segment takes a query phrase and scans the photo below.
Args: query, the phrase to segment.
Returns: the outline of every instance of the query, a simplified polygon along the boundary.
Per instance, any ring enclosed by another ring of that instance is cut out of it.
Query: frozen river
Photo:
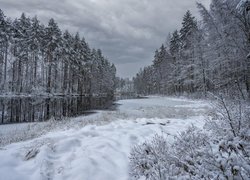
[[[131,148],[135,145],[139,144],[152,137],[157,133],[169,137],[169,141],[173,140],[173,136],[193,124],[202,128],[207,117],[206,113],[209,108],[209,104],[205,101],[201,101],[163,97],[150,97],[145,99],[123,100],[119,101],[120,107],[115,111],[100,111],[99,113],[85,117],[80,117],[72,123],[66,123],[58,128],[50,131],[30,140],[10,144],[1,148],[0,153],[0,180],[17,180],[21,179],[30,180],[49,180],[120,180],[127,180],[129,177],[129,155]],[[80,123],[84,121],[90,123]],[[4,132],[1,128],[0,131]]]

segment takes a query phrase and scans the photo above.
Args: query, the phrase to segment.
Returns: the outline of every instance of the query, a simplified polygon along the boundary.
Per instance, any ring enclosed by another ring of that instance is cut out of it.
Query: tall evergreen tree
[[[7,76],[7,72],[8,54],[10,44],[11,36],[11,32],[12,28],[10,23],[6,18],[2,10],[0,8],[0,67],[1,65],[0,74],[0,81],[1,89],[3,92],[6,87]]]
[[[178,56],[180,49],[180,39],[179,32],[176,30],[175,30],[171,37],[170,42],[170,53],[176,60],[178,57]]]
[[[46,53],[46,59],[48,71],[47,74],[47,92],[50,93],[54,91],[56,81],[56,74],[57,74],[56,70],[60,51],[61,43],[61,32],[58,26],[54,20],[55,19],[50,19],[48,25],[47,29],[46,27],[45,41],[46,47],[45,45]],[[52,76],[55,77],[53,80],[52,77]]]

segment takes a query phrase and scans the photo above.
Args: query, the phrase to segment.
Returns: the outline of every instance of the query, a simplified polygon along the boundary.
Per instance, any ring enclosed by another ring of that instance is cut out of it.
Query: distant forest
[[[156,50],[152,65],[140,70],[134,79],[134,85],[137,93],[144,94],[164,94],[171,95],[194,94],[194,93],[206,96],[208,92],[217,92],[222,91],[227,94],[236,93],[244,99],[250,96],[250,8],[249,3],[239,4],[239,0],[229,0],[225,1],[212,1],[208,11],[202,4],[198,3],[197,4],[202,20],[198,21],[188,10],[184,16],[181,29],[177,30],[170,34],[166,42],[160,48]]]
[[[54,19],[50,19],[47,26],[43,25],[36,17],[30,18],[23,13],[20,18],[12,20],[6,17],[0,8],[0,94],[50,94],[73,95],[82,95],[101,94],[112,95],[114,91],[116,70],[115,66],[108,61],[103,55],[100,49],[91,49],[85,39],[80,37],[79,33],[73,35],[67,31],[63,32],[60,29]]]

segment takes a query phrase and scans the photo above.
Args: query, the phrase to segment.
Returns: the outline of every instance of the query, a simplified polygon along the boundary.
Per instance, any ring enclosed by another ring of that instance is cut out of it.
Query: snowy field
[[[129,154],[132,147],[149,139],[157,133],[168,137],[170,142],[173,140],[173,136],[186,129],[188,126],[193,124],[199,127],[203,126],[207,117],[207,113],[210,107],[208,102],[192,100],[163,97],[152,97],[145,99],[123,100],[118,102],[120,105],[116,111],[101,111],[96,114],[84,117],[80,117],[63,122],[55,123],[50,122],[38,124],[22,124],[20,129],[15,125],[8,125],[0,127],[1,136],[6,138],[0,149],[0,180],[55,180],[127,180],[129,176],[128,172]],[[11,135],[15,139],[12,144],[6,145],[7,141],[11,142]],[[22,138],[15,137],[15,133],[19,134]]]

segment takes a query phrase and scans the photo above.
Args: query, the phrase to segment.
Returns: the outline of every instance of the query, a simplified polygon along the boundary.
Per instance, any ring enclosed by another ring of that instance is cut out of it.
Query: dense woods
[[[250,96],[250,61],[249,57],[250,47],[250,6],[248,1],[232,0],[222,1],[216,0],[212,0],[209,10],[199,3],[197,4],[202,20],[198,21],[188,10],[184,16],[181,29],[173,32],[167,42],[157,49],[154,56],[153,65],[146,67],[139,72],[134,79],[134,83],[137,93],[146,94],[160,94],[179,95],[185,93],[198,93],[206,96],[208,91],[213,92],[224,91],[228,94],[237,92],[244,99]]]
[[[85,95],[98,94],[114,94],[116,68],[103,55],[100,49],[91,49],[85,39],[80,37],[79,33],[73,35],[67,31],[63,32],[60,29],[54,19],[50,19],[47,26],[40,23],[37,17],[30,18],[23,13],[21,17],[13,20],[6,18],[2,10],[0,10],[0,93],[3,94],[7,93],[12,94],[25,94],[29,93],[38,94]]]

